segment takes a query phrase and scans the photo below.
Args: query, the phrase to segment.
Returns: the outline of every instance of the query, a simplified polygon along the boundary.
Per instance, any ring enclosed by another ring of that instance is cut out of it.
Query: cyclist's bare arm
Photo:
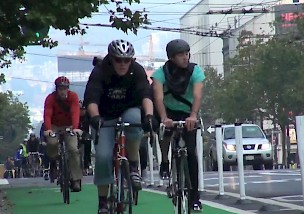
[[[162,121],[166,118],[167,118],[167,116],[165,108],[163,101],[164,96],[163,93],[163,84],[156,80],[153,80],[153,85],[152,83],[154,99],[156,109]]]
[[[201,103],[202,96],[203,92],[203,82],[198,82],[200,83],[195,83],[193,86],[193,98],[194,98],[193,100],[191,112],[190,116],[194,116],[196,117],[200,107]]]

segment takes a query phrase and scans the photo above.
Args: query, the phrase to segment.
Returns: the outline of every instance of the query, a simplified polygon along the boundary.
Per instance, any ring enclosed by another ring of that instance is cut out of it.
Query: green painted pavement
[[[6,190],[8,198],[13,204],[13,210],[12,214],[97,214],[97,192],[95,186],[91,185],[84,185],[81,193],[71,193],[71,203],[67,205],[63,203],[62,196],[58,188],[12,188]],[[173,213],[173,207],[170,199],[168,199],[165,195],[149,192],[141,191],[139,197],[139,204],[134,207],[134,214],[162,214]],[[203,214],[232,214],[232,213],[204,205],[204,209]]]

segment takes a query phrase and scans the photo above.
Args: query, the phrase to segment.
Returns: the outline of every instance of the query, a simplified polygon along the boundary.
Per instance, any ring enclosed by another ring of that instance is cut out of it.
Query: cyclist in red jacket
[[[79,101],[78,97],[76,93],[69,90],[70,83],[67,77],[62,76],[55,79],[55,91],[47,96],[44,107],[44,116],[45,128],[44,135],[46,136],[47,146],[47,153],[51,160],[50,171],[51,182],[54,182],[54,178],[56,177],[56,159],[58,155],[58,136],[54,137],[49,136],[54,132],[63,131],[67,128],[72,128],[73,132],[77,134],[81,134],[82,132],[79,128],[78,130],[79,124],[80,110],[78,101]],[[80,157],[79,155],[77,135],[72,136],[67,132],[64,137],[69,155],[69,167],[71,171],[72,183],[72,191],[76,192],[80,192],[80,181],[82,177],[82,171],[80,165]]]

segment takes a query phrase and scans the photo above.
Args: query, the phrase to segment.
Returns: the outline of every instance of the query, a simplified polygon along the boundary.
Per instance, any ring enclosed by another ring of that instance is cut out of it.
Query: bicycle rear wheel
[[[178,177],[178,191],[177,204],[177,208],[178,214],[190,214],[191,212],[190,195],[191,185],[188,166],[187,156],[182,156],[180,159]]]

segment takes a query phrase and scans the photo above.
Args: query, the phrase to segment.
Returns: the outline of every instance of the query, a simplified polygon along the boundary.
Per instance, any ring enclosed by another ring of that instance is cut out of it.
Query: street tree
[[[226,123],[233,123],[237,121],[256,121],[260,115],[263,107],[261,97],[256,96],[256,85],[253,78],[254,72],[254,66],[257,59],[255,55],[256,50],[262,43],[262,39],[259,37],[254,37],[251,31],[242,31],[238,40],[237,52],[236,56],[228,61],[225,65],[230,71],[226,77],[225,75],[221,88],[215,95],[217,112],[221,112],[221,119],[222,117]]]
[[[9,91],[5,93],[0,93],[0,135],[4,138],[0,140],[1,147],[0,145],[0,161],[3,161],[7,155],[13,155],[14,151],[26,136],[28,131],[31,127],[30,124],[29,113],[27,105],[19,101],[18,97],[14,96],[12,92]]]
[[[100,6],[115,6],[115,10],[108,10],[109,16],[109,23],[114,27],[125,32],[131,31],[136,34],[138,26],[148,23],[147,15],[140,11],[133,11],[126,5],[134,3],[140,3],[140,0],[131,0],[123,1],[107,0],[84,0],[72,1],[68,0],[52,1],[31,0],[29,1],[0,1],[0,67],[6,67],[11,64],[11,60],[18,59],[22,59],[25,53],[24,47],[31,45],[40,45],[44,47],[52,48],[58,45],[58,42],[49,37],[48,34],[50,27],[55,29],[62,30],[68,35],[82,34],[86,34],[86,27],[81,26],[79,19],[91,17],[93,12],[98,12]],[[5,76],[1,76],[0,83],[3,78]]]
[[[215,120],[219,118],[219,113],[216,108],[216,101],[214,97],[215,93],[219,90],[221,90],[221,84],[223,80],[223,79],[222,75],[218,74],[217,70],[214,68],[209,66],[204,69],[204,71],[206,78],[204,82],[203,96],[202,101],[201,110],[202,108],[202,118],[205,124],[205,125],[209,126],[210,125],[214,125],[215,121]]]
[[[269,117],[273,119],[273,124],[278,124],[284,132],[287,127],[287,131],[292,118],[290,118],[290,112],[296,115],[303,113],[304,100],[303,93],[303,87],[304,75],[303,68],[304,64],[302,59],[304,55],[303,52],[304,48],[303,44],[285,39],[277,38],[273,38],[262,47],[258,49],[256,53],[260,61],[257,60],[255,72],[255,81],[258,85],[258,94],[266,97],[266,108],[269,113]],[[286,146],[285,134],[283,134],[283,160],[286,161],[285,144]]]

